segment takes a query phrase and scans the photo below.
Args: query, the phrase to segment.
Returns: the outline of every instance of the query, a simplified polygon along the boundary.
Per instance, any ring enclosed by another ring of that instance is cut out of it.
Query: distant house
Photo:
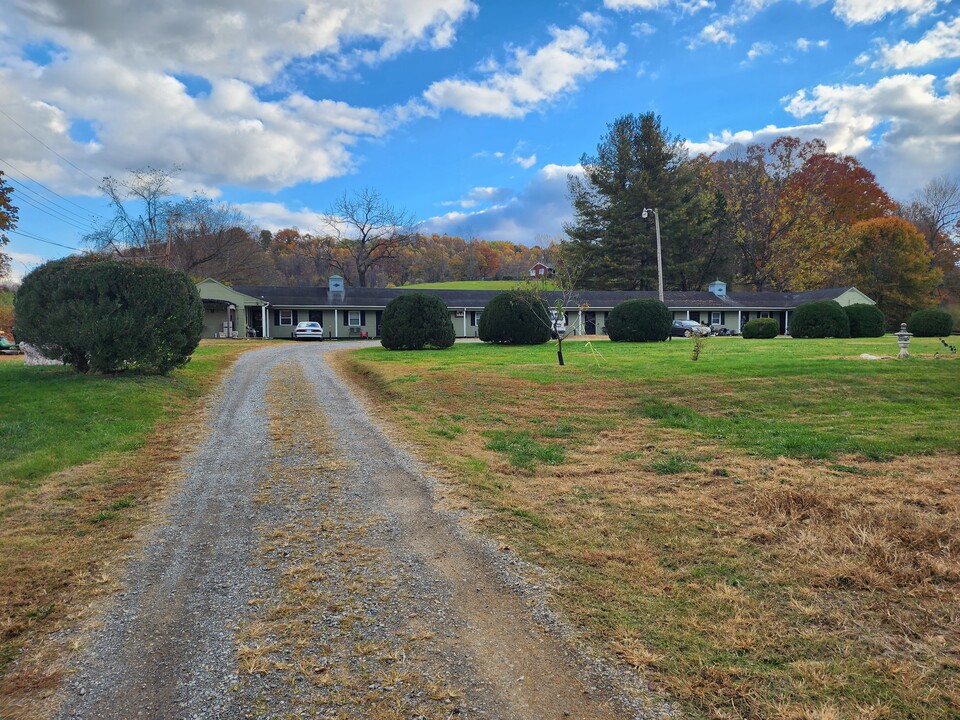
[[[500,291],[480,290],[437,290],[393,288],[346,288],[342,276],[330,277],[328,287],[236,286],[228,287],[210,278],[196,284],[204,305],[204,337],[249,337],[290,338],[298,322],[307,320],[321,322],[326,338],[376,337],[380,335],[383,310],[389,301],[403,293],[420,292],[437,296],[447,305],[457,337],[476,337],[481,313],[486,305]],[[834,299],[842,305],[876,303],[854,287],[835,288],[792,293],[776,292],[728,292],[725,282],[717,280],[705,291],[666,291],[663,298],[675,319],[691,319],[715,327],[726,327],[737,334],[750,319],[769,317],[777,320],[782,334],[789,334],[790,315],[796,307],[812,300]],[[586,291],[579,292],[565,311],[567,325],[574,333],[591,335],[605,332],[606,318],[616,305],[626,300],[641,298],[657,298],[657,291]],[[543,298],[551,305],[562,295],[558,292],[546,291]]]
[[[553,267],[544,263],[541,260],[532,266],[529,271],[529,276],[532,278],[541,278],[552,277],[555,275],[555,271]]]

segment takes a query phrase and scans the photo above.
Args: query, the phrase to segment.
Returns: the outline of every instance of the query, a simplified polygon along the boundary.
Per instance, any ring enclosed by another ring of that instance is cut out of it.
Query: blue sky
[[[15,275],[80,246],[84,229],[107,211],[96,180],[142,166],[180,167],[179,191],[201,190],[238,206],[260,227],[323,231],[321,215],[342,192],[371,186],[421,220],[425,230],[534,244],[538,237],[558,235],[571,214],[565,184],[584,153],[592,153],[610,121],[622,114],[652,111],[695,152],[720,151],[729,143],[768,142],[781,133],[824,138],[830,150],[857,156],[896,198],[906,200],[933,176],[960,173],[960,16],[950,0],[596,0],[577,2],[484,2],[480,0],[166,0],[149,8],[134,0],[0,0],[0,167],[14,182],[22,219],[9,247]]]

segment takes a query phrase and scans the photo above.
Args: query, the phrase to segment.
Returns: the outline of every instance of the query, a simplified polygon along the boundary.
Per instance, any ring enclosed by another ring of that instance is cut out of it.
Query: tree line
[[[667,290],[701,290],[717,276],[746,289],[792,291],[854,285],[876,300],[892,323],[919,307],[960,301],[960,180],[946,177],[933,180],[908,204],[896,203],[877,182],[874,175],[853,157],[827,151],[824,141],[781,136],[770,143],[731,148],[712,156],[689,156],[682,139],[670,134],[658,115],[625,115],[610,123],[594,154],[581,157],[584,174],[568,178],[575,218],[565,228],[570,240],[564,247],[566,261],[584,269],[584,284],[589,287],[628,290],[654,290],[657,285],[657,257],[654,218],[643,210],[656,208],[661,231],[664,284]]]

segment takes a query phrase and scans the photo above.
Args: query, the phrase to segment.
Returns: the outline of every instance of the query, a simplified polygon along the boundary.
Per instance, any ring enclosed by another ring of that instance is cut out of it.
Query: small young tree
[[[797,308],[792,317],[790,327],[790,335],[795,338],[850,338],[850,323],[841,305],[832,299],[805,303]]]
[[[606,325],[609,338],[613,341],[640,342],[663,341],[669,338],[672,324],[672,316],[666,305],[658,300],[648,299],[635,299],[622,302],[615,306],[607,319]]]
[[[77,372],[100,372],[137,371],[161,375],[186,363],[197,346],[202,332],[203,307],[195,286],[185,274],[151,265],[138,265],[88,256],[47,262],[25,277],[15,301],[19,338],[38,347],[46,356],[72,365]]]
[[[455,333],[447,306],[436,296],[419,293],[410,293],[396,297],[387,304],[382,318],[381,343],[384,348],[395,350],[421,350],[427,348],[444,349],[454,345]]]
[[[515,290],[502,293],[494,297],[486,306],[481,316],[478,331],[479,339],[485,342],[520,345],[532,345],[546,343],[550,338],[551,317],[546,304],[537,293],[526,290]]]

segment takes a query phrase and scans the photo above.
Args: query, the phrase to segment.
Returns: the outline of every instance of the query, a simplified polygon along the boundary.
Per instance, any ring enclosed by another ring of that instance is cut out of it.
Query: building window
[[[721,312],[717,311],[713,311],[711,314],[711,325],[722,325],[722,316]]]
[[[762,318],[767,318],[771,317],[769,311],[763,311],[759,313],[759,317]]]
[[[471,311],[471,318],[470,325],[473,327],[478,327],[482,311]]]
[[[293,310],[279,310],[279,325],[293,325]]]
[[[361,322],[361,311],[348,311],[348,326],[353,327],[360,327],[362,323]]]

